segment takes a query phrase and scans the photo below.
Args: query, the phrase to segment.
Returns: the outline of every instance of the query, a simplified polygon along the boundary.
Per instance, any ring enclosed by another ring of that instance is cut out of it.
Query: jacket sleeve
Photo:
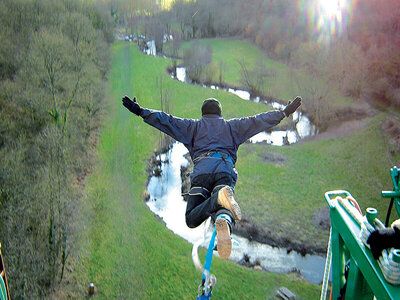
[[[262,113],[252,116],[243,118],[233,119],[229,120],[228,122],[230,125],[233,137],[238,146],[253,136],[274,126],[278,125],[285,116],[283,112],[279,110],[275,110]]]
[[[186,145],[190,144],[192,139],[194,127],[194,120],[179,118],[161,111],[150,109],[144,108],[141,113],[141,117],[143,118],[146,123],[154,127],[175,139],[176,140]]]

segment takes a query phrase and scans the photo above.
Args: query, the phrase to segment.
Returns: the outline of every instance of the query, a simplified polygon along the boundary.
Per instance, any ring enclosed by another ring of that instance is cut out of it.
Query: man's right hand
[[[133,102],[128,96],[124,96],[122,99],[123,105],[129,110],[133,113],[139,116],[140,116],[141,113],[143,109],[142,108],[137,102],[136,99],[136,97],[134,97]]]
[[[288,117],[297,110],[297,109],[301,104],[301,102],[302,98],[298,96],[292,101],[289,101],[288,105],[285,107],[283,111],[286,117]]]

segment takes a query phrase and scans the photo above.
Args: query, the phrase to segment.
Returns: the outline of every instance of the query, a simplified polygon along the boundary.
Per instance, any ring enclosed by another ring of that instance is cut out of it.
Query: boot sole
[[[233,191],[230,187],[224,187],[219,191],[218,198],[218,203],[225,208],[226,208],[232,212],[236,221],[241,219],[241,210],[239,204],[235,201]]]
[[[217,250],[220,257],[220,258],[225,259],[229,258],[232,248],[232,243],[230,235],[229,226],[226,220],[225,220],[221,218],[221,219],[216,220],[215,225],[217,233]]]

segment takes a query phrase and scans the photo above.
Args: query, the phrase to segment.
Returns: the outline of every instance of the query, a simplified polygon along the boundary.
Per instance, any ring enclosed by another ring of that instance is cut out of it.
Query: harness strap
[[[209,151],[202,154],[193,160],[195,162],[196,162],[200,160],[209,157],[216,158],[220,158],[224,161],[229,161],[233,166],[235,165],[231,157],[228,155],[224,153],[216,151]]]

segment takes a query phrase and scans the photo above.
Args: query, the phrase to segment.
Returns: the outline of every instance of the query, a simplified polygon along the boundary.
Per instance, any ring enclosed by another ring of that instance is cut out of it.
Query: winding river
[[[161,163],[161,176],[152,176],[147,187],[150,194],[150,198],[146,203],[150,210],[160,217],[165,222],[166,227],[192,244],[202,239],[206,232],[210,230],[207,222],[194,229],[187,227],[185,220],[186,203],[181,195],[181,182],[180,169],[189,163],[184,156],[188,152],[183,144],[176,142],[167,153],[160,154],[157,158]],[[230,259],[236,262],[240,262],[246,254],[250,259],[251,264],[259,263],[263,269],[272,272],[284,273],[294,271],[300,272],[308,281],[318,284],[322,282],[325,260],[323,257],[316,255],[307,255],[303,256],[295,251],[288,252],[286,248],[277,248],[264,244],[248,240],[245,238],[233,235],[234,240],[238,241],[239,246],[233,247],[232,253]],[[208,247],[207,241],[202,247]]]
[[[167,153],[160,154],[156,157],[161,163],[161,176],[151,176],[147,189],[151,197],[146,203],[150,210],[160,217],[165,222],[166,227],[189,242],[193,244],[202,239],[211,229],[208,221],[194,229],[190,229],[185,222],[186,203],[181,195],[181,177],[180,173],[181,167],[189,163],[185,156],[188,152],[183,144],[176,142]],[[259,264],[265,270],[272,272],[285,273],[294,271],[299,272],[311,283],[321,284],[323,277],[325,258],[317,255],[302,255],[294,251],[289,251],[284,248],[278,248],[252,241],[239,236],[232,235],[239,245],[233,247],[230,259],[236,262],[241,262],[245,256],[249,258],[251,264]],[[296,126],[296,130],[263,132],[250,139],[252,143],[265,142],[275,145],[281,145],[295,143],[300,139],[310,135],[316,135],[318,131],[305,115],[296,112],[293,116]],[[260,102],[260,98],[250,99],[250,93],[240,90],[228,89],[227,92],[233,93],[245,100]],[[185,67],[177,68],[175,79],[186,82]],[[147,54],[155,55],[154,43],[150,42]],[[284,106],[279,103],[268,103],[278,110]],[[216,85],[208,88],[219,89]],[[201,246],[208,247],[207,241]]]

